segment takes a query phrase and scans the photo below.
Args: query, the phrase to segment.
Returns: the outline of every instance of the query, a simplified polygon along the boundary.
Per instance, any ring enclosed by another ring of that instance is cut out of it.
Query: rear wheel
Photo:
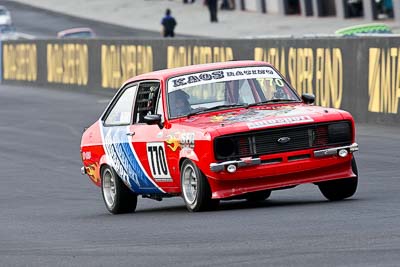
[[[124,184],[120,178],[116,173],[111,167],[108,166],[103,168],[102,173],[102,191],[103,199],[107,209],[110,213],[117,214],[127,213],[135,211],[137,204],[137,195],[133,192]]]
[[[354,195],[357,189],[358,183],[358,171],[356,162],[353,156],[352,163],[352,169],[356,177],[342,179],[323,182],[318,184],[319,188],[321,192],[328,200],[335,201],[344,199],[350,197]]]
[[[191,160],[185,159],[182,165],[180,179],[181,177],[181,185],[182,195],[186,205],[187,209],[192,212],[211,210],[216,209],[220,201],[218,200],[211,199],[211,190],[207,180],[205,176]]]
[[[250,202],[260,202],[265,200],[269,198],[271,194],[271,191],[269,190],[265,190],[263,191],[253,192],[246,194],[246,200]]]

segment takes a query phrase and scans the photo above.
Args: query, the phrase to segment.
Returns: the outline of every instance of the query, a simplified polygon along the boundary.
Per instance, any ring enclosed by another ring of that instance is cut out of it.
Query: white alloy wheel
[[[105,202],[107,206],[107,208],[111,209],[113,208],[115,204],[116,194],[116,190],[115,177],[113,173],[110,169],[107,168],[104,172],[103,175],[103,179],[102,188]]]
[[[136,208],[137,204],[137,194],[129,189],[120,178],[116,172],[110,166],[106,166],[102,168],[102,174],[101,178],[102,180],[101,184],[103,199],[107,209],[110,213],[115,214],[134,212]]]
[[[183,186],[182,190],[183,190],[184,197],[186,201],[189,205],[193,205],[197,199],[198,197],[198,187],[199,189],[198,183],[199,179],[196,174],[196,172],[191,164],[186,164],[188,165],[185,165],[182,171]]]
[[[219,199],[212,199],[211,196],[212,195],[210,186],[206,177],[196,165],[190,159],[185,159],[182,164],[181,169],[181,175],[180,173],[182,195],[186,205],[187,209],[192,212],[203,211],[208,210],[212,210],[216,209],[219,203]]]

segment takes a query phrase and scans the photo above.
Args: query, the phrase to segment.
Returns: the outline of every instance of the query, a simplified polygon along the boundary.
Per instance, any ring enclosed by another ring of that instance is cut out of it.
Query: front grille
[[[346,121],[339,122],[316,124],[282,128],[276,129],[270,129],[244,133],[219,137],[215,139],[214,146],[215,155],[217,160],[228,160],[246,157],[258,156],[291,151],[337,145],[351,145],[352,131],[350,122]]]

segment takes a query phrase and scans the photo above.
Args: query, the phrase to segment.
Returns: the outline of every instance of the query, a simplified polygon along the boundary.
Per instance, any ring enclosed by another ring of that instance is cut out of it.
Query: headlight
[[[217,159],[223,159],[234,156],[236,151],[237,143],[235,139],[226,137],[227,138],[220,138],[215,140],[215,145],[214,150],[215,148],[215,154]]]
[[[328,127],[328,134],[329,144],[342,143],[347,143],[351,142],[352,134],[350,123],[351,122],[340,122],[338,123],[330,124]]]

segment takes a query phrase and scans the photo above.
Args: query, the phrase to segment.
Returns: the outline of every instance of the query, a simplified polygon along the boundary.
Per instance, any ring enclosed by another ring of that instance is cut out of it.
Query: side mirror
[[[150,114],[152,115],[148,115],[144,116],[144,122],[149,125],[153,125],[157,124],[161,130],[164,126],[163,123],[161,121],[161,115],[159,114]]]
[[[314,94],[305,93],[304,95],[303,93],[301,97],[303,101],[305,104],[313,104],[315,101],[315,96]]]

